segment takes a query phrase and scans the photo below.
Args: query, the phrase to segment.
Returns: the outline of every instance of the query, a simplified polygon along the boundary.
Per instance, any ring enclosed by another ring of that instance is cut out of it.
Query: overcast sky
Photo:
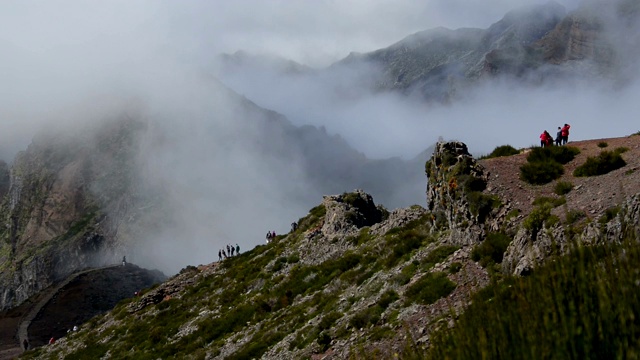
[[[518,6],[539,4],[541,0],[334,0],[293,1],[283,0],[189,1],[4,1],[0,3],[0,132],[0,155],[13,152],[26,145],[35,129],[49,125],[52,109],[70,105],[91,93],[113,92],[120,94],[132,91],[132,76],[143,82],[175,67],[205,68],[217,54],[244,50],[253,54],[274,54],[316,67],[327,65],[348,55],[351,51],[366,52],[387,46],[412,33],[439,26],[452,28],[467,27],[486,27],[498,20],[508,11]],[[577,0],[560,0],[569,9],[576,6]]]

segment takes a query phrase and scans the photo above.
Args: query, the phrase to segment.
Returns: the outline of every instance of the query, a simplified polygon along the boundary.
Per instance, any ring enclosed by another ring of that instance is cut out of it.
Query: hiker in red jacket
[[[565,123],[561,130],[562,139],[562,143],[563,145],[567,144],[568,140],[570,125]]]
[[[541,147],[545,147],[550,146],[553,144],[553,139],[546,129],[540,136],[541,143]]]

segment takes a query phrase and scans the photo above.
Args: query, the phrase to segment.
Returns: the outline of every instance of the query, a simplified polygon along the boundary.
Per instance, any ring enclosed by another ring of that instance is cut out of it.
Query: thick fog
[[[172,273],[187,265],[217,261],[217,251],[225,245],[238,243],[243,251],[263,242],[266,231],[287,232],[290,224],[322,200],[315,194],[296,154],[283,159],[267,156],[257,142],[264,119],[239,109],[238,100],[211,77],[218,54],[240,51],[292,60],[311,68],[323,68],[353,52],[366,52],[386,47],[412,33],[435,27],[487,27],[515,7],[540,3],[535,0],[510,1],[425,0],[276,1],[246,0],[242,1],[120,1],[98,2],[62,1],[12,1],[0,3],[0,159],[10,162],[16,152],[26,148],[35,134],[50,128],[76,127],[130,111],[150,126],[142,144],[141,165],[142,176],[153,189],[164,189],[171,219],[163,229],[151,229],[138,241],[130,260]],[[280,112],[296,125],[324,126],[330,134],[338,134],[371,159],[399,156],[409,160],[441,137],[465,141],[474,153],[485,153],[504,143],[522,147],[536,143],[538,134],[566,122],[572,123],[572,139],[628,135],[639,130],[633,116],[638,113],[636,67],[629,63],[630,82],[616,87],[605,84],[555,84],[545,87],[527,88],[504,82],[489,84],[470,93],[462,103],[437,107],[391,94],[373,95],[367,89],[349,87],[352,77],[365,78],[371,69],[351,69],[336,79],[299,76],[277,77],[272,73],[258,71],[224,79],[226,85],[260,106]],[[558,1],[571,10],[578,1]]]

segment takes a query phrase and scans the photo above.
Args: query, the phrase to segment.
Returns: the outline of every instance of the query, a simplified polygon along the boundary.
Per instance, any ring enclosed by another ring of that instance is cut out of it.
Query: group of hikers
[[[558,129],[555,140],[555,145],[559,146],[560,145],[566,145],[568,141],[570,125],[565,123],[563,127],[558,127]],[[540,141],[541,147],[546,147],[554,145],[554,139],[546,129],[540,136]]]
[[[275,231],[268,231],[266,235],[266,243],[268,244],[276,238],[276,234]]]
[[[235,248],[233,245],[227,244],[226,247],[226,252],[224,248],[220,249],[218,253],[219,259],[220,262],[223,258],[225,259],[232,256],[240,254],[240,247],[236,242],[236,244]]]

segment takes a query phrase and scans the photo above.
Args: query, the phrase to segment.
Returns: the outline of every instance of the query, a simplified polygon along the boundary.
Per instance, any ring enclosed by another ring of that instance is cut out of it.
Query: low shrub
[[[541,196],[534,199],[533,204],[535,206],[540,206],[546,204],[548,204],[552,206],[552,207],[556,207],[562,205],[566,203],[566,198],[564,197],[558,197],[560,198],[552,197],[547,197]]]
[[[449,272],[452,274],[458,273],[462,268],[462,263],[458,262],[452,262],[449,268]]]
[[[618,215],[621,210],[622,209],[618,206],[614,206],[614,207],[607,208],[604,213],[599,219],[600,224],[605,224],[612,220]]]
[[[579,148],[568,146],[553,146],[549,147],[536,147],[528,154],[527,159],[528,163],[543,162],[548,162],[550,159],[560,164],[565,164],[569,162],[575,158],[580,152]]]
[[[614,152],[620,154],[624,153],[630,150],[629,149],[628,147],[619,147],[615,149],[614,148]]]
[[[520,178],[524,181],[533,185],[541,185],[546,184],[562,176],[564,172],[562,165],[557,162],[551,160],[525,163],[520,168]]]
[[[569,182],[563,181],[558,181],[555,186],[554,188],[554,192],[558,195],[563,196],[561,195],[565,195],[570,192],[573,188],[573,184]]]
[[[457,250],[460,248],[458,246],[450,245],[441,245],[430,252],[422,261],[423,265],[426,265],[427,268],[431,268],[436,264],[446,259]]]
[[[606,142],[600,142],[596,145],[600,148],[604,148],[608,147],[608,143]]]
[[[477,191],[474,191],[466,193],[466,198],[469,206],[469,210],[473,215],[478,217],[478,221],[482,223],[493,209],[499,207],[501,203],[498,197],[494,195],[485,194],[481,192]]]
[[[575,209],[571,209],[566,213],[565,222],[567,224],[573,224],[580,220],[584,218],[586,218],[586,214],[584,211]]]
[[[576,155],[580,153],[580,150],[574,147],[566,146],[553,146],[543,148],[537,147],[532,150],[527,157],[527,162],[520,167],[520,179],[534,185],[542,185],[550,182],[560,177],[564,172],[562,165],[574,159]]]
[[[472,250],[471,257],[473,261],[479,261],[482,266],[485,267],[493,263],[501,264],[505,252],[512,239],[507,235],[503,233],[489,233],[486,239]]]
[[[409,303],[417,302],[426,305],[432,304],[439,299],[448,295],[456,288],[456,284],[449,280],[445,274],[441,272],[434,273],[429,273],[425,275],[413,284],[407,288],[405,292],[406,302]]]
[[[588,157],[585,163],[577,167],[574,171],[574,176],[579,177],[584,177],[602,175],[625,166],[626,162],[621,157],[620,153],[616,152],[603,151],[596,157]]]
[[[549,222],[552,217],[551,212],[552,206],[548,204],[542,204],[544,205],[534,208],[527,218],[523,221],[523,225],[525,229],[530,230],[534,237],[534,239],[539,230],[547,223],[549,226]]]
[[[519,154],[520,151],[514,148],[513,146],[509,145],[503,145],[497,147],[488,155],[481,158],[493,158],[498,157],[509,156]]]

